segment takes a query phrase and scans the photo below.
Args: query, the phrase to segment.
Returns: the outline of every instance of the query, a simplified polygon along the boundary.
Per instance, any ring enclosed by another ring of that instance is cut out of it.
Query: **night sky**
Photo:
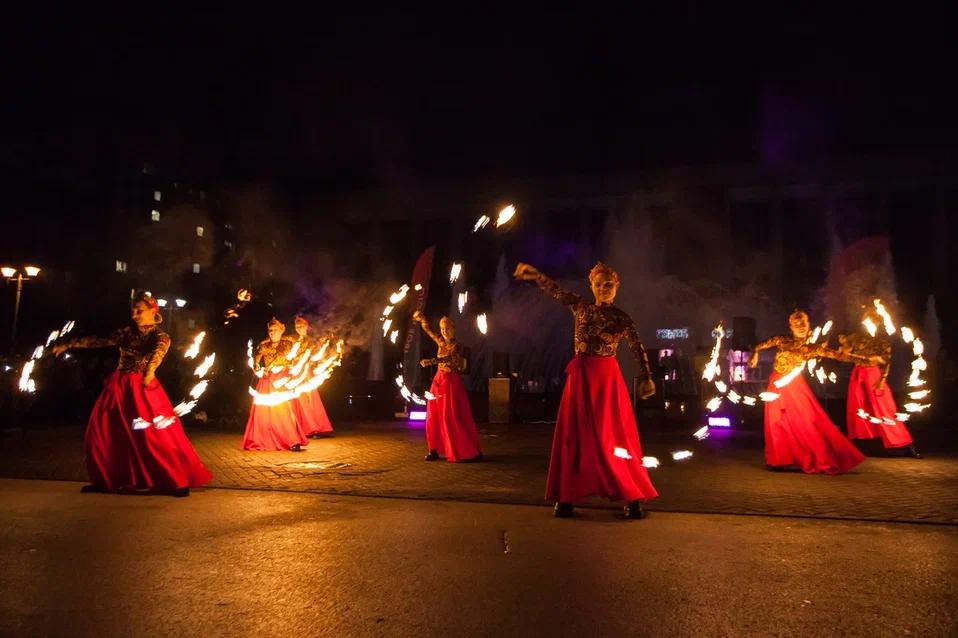
[[[950,16],[909,11],[885,15],[803,7],[789,15],[765,9],[732,13],[681,2],[678,8],[576,11],[390,10],[373,14],[317,12],[262,15],[257,12],[81,8],[8,16],[4,33],[6,67],[2,163],[7,174],[52,173],[82,181],[105,170],[117,148],[139,147],[180,159],[197,175],[213,183],[264,180],[294,193],[336,191],[457,177],[592,174],[700,163],[811,161],[819,157],[868,152],[927,152],[958,147]]]

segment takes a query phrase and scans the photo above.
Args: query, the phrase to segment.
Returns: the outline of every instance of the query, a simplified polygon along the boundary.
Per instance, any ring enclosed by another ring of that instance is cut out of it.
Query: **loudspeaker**
[[[509,352],[493,352],[493,376],[498,377],[509,377],[510,373]]]
[[[511,419],[511,379],[507,377],[494,377],[488,379],[488,389],[489,411],[488,417],[489,423],[509,423]]]
[[[757,343],[756,330],[756,320],[752,317],[733,317],[732,324],[732,328],[733,334],[731,340],[731,348],[737,350],[749,350]]]

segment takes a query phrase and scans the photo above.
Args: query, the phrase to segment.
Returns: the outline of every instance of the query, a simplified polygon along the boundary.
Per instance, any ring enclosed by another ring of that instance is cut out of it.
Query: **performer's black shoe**
[[[628,503],[624,506],[624,514],[626,519],[642,519],[647,517],[648,513],[642,509],[641,501],[636,500]]]
[[[305,451],[305,447],[300,444],[293,444],[295,445],[291,446],[290,451],[296,452],[300,452]]]
[[[913,458],[918,459],[924,458],[917,450],[913,444],[906,447],[906,455]]]
[[[435,461],[440,459],[439,453],[435,450],[430,450],[428,454],[424,458],[425,461]]]
[[[178,498],[183,497],[188,497],[190,494],[190,487],[184,487],[175,489],[171,492],[171,495]]]
[[[94,484],[89,484],[81,487],[81,493],[105,493],[107,492],[106,488],[100,485]]]
[[[559,518],[572,518],[574,515],[574,508],[572,503],[566,502],[556,502],[554,509],[554,517]]]
[[[463,460],[462,462],[467,463],[473,463],[480,462],[484,461],[484,455],[481,451],[477,456],[473,457],[472,458]]]

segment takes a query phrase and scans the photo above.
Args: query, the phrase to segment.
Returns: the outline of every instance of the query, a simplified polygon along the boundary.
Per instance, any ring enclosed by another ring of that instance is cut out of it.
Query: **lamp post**
[[[15,344],[17,330],[18,318],[22,289],[24,280],[28,280],[37,276],[41,269],[35,266],[24,266],[19,269],[6,266],[0,269],[0,273],[10,282],[16,281],[17,286],[16,289],[15,304],[11,335],[11,352],[13,351]]]
[[[170,325],[169,330],[172,338],[175,327],[174,322],[174,313],[176,308],[184,308],[187,304],[187,300],[180,298],[176,298],[171,302],[165,298],[157,298],[157,303],[160,308],[164,308],[169,307],[169,313]]]

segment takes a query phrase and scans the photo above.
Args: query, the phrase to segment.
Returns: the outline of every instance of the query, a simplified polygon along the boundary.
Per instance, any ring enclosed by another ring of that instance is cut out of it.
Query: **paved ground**
[[[189,433],[201,457],[216,475],[210,487],[297,491],[351,495],[541,505],[552,431],[551,424],[480,426],[481,441],[489,461],[477,464],[424,463],[424,433],[396,422],[339,424],[336,438],[314,441],[304,453],[244,452],[238,448],[242,432],[193,427]],[[958,524],[958,455],[932,450],[925,459],[871,458],[853,472],[837,477],[769,472],[764,468],[761,437],[755,434],[698,442],[686,433],[643,433],[644,453],[658,457],[663,465],[653,471],[653,480],[661,496],[648,507],[658,511],[767,515]],[[18,433],[0,436],[0,477],[85,481],[82,457],[82,426],[31,430],[23,440]],[[671,451],[689,448],[695,457],[681,463],[671,462]],[[607,503],[596,501],[596,506],[609,507]]]
[[[645,521],[624,521],[608,510],[585,510],[578,520],[556,520],[537,507],[348,497],[299,493],[204,490],[187,499],[79,494],[74,483],[0,480],[0,634],[15,636],[685,636],[954,636],[958,630],[958,543],[953,528],[942,526],[737,516],[655,513]]]

